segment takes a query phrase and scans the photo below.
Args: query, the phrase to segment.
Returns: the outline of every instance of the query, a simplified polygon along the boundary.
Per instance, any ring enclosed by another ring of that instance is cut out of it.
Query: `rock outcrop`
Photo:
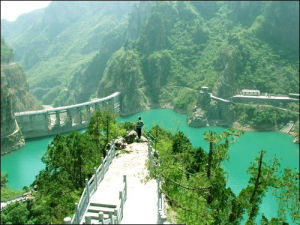
[[[207,126],[208,122],[207,117],[205,111],[200,108],[195,108],[194,112],[193,110],[193,114],[192,116],[188,121],[189,126],[194,127],[202,127]]]
[[[234,121],[234,115],[235,117],[233,106],[229,103],[215,100],[211,98],[207,88],[202,88],[199,96],[197,100],[197,104],[194,107],[192,114],[188,118],[188,124],[193,127],[216,126],[231,126]]]
[[[29,93],[28,89],[28,85],[26,81],[25,75],[22,69],[19,65],[14,62],[14,57],[12,49],[8,46],[6,44],[3,38],[1,38],[1,154],[5,154],[9,152],[17,149],[23,146],[25,142],[20,129],[14,115],[15,112],[20,111],[32,110],[41,108],[37,100]]]
[[[13,97],[11,93],[9,93],[9,89],[7,84],[4,79],[4,78],[1,73],[1,155],[4,154],[8,153],[21,147],[25,144],[25,142],[14,115],[14,101]]]
[[[137,132],[133,130],[129,131],[125,134],[125,139],[126,143],[130,144],[134,142],[136,140],[137,136]]]

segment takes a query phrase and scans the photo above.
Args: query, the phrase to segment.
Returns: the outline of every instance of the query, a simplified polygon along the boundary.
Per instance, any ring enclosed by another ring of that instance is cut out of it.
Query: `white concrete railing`
[[[169,224],[169,223],[165,214],[164,201],[164,194],[163,196],[161,185],[161,180],[159,176],[156,180],[157,182],[157,193],[158,197],[157,208],[157,224]],[[147,137],[148,139],[148,158],[150,162],[151,166],[153,162],[153,160],[152,162],[153,156],[152,142],[153,136],[152,138],[149,134]],[[159,167],[159,164],[158,165]]]
[[[126,175],[123,175],[123,186],[122,191],[119,192],[119,201],[117,205],[118,206],[112,205],[109,206],[117,208],[112,212],[109,212],[109,216],[108,218],[104,218],[104,213],[100,211],[98,214],[98,220],[100,224],[120,224],[120,223],[122,220],[123,216],[124,204],[127,198],[127,182]],[[91,218],[90,216],[86,216],[85,219],[85,224],[92,224],[91,222]]]
[[[71,218],[67,216],[64,220],[65,225],[66,224],[79,224],[82,219],[83,216],[87,209],[90,199],[90,198],[96,190],[97,190],[98,186],[103,179],[105,174],[108,170],[110,164],[115,156],[115,147],[114,140],[106,156],[98,168],[94,168],[94,175],[89,179],[91,180],[85,179],[86,185],[82,193],[79,203],[75,203],[75,213],[71,220]]]

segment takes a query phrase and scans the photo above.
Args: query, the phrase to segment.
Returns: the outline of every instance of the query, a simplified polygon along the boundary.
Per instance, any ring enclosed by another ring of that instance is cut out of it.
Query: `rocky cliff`
[[[14,62],[14,57],[12,49],[6,45],[5,41],[1,37],[1,154],[4,154],[19,148],[25,144],[21,131],[15,118],[14,113],[20,111],[32,110],[41,108],[39,103],[28,91],[28,85],[24,73],[22,69],[18,64]]]
[[[196,104],[194,106],[192,112],[189,112],[187,120],[188,124],[193,127],[214,126],[227,126],[231,127],[235,119],[235,115],[234,106],[230,103],[215,100],[210,97],[210,93],[201,90]]]
[[[25,142],[14,115],[14,106],[15,104],[13,96],[9,91],[9,89],[6,81],[5,80],[4,75],[3,77],[1,73],[1,154],[5,154],[9,152],[17,149],[21,147],[25,144]]]

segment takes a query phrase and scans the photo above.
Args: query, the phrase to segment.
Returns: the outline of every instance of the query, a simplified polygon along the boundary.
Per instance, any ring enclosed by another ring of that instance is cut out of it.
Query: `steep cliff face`
[[[218,101],[211,99],[208,92],[201,92],[197,100],[197,104],[194,107],[192,111],[188,115],[187,121],[189,125],[194,127],[213,126],[232,126],[233,123],[235,119],[235,115],[234,106],[229,103]]]
[[[98,92],[98,96],[106,96],[116,91],[120,91],[121,93],[120,99],[121,103],[121,115],[127,115],[138,112],[142,110],[147,108],[147,98],[145,94],[144,85],[144,79],[142,75],[141,64],[139,56],[137,52],[133,50],[127,50],[122,48],[115,53],[109,61],[107,67],[104,72],[104,74],[99,86]]]
[[[19,148],[24,145],[25,142],[20,129],[15,118],[14,113],[20,111],[34,110],[41,108],[39,103],[28,91],[28,85],[26,81],[25,76],[21,67],[13,61],[13,52],[11,48],[6,45],[5,41],[1,37],[1,154],[4,154]]]
[[[7,84],[10,94],[14,100],[14,108],[15,112],[27,111],[37,109],[41,109],[40,103],[29,93],[29,89],[28,84],[26,80],[25,75],[22,69],[19,65],[14,62],[9,63],[11,64],[1,65],[1,78],[3,75],[4,79]]]
[[[21,147],[25,144],[25,142],[14,115],[14,100],[13,96],[9,91],[9,89],[6,81],[5,80],[4,75],[3,77],[1,73],[1,155],[17,149]]]

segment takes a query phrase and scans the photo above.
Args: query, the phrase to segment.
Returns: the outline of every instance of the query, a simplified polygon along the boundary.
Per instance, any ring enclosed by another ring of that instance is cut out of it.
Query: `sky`
[[[9,21],[13,21],[17,19],[21,14],[27,13],[40,8],[44,8],[44,7],[48,6],[51,1],[3,1],[1,0],[1,19],[5,19]]]

